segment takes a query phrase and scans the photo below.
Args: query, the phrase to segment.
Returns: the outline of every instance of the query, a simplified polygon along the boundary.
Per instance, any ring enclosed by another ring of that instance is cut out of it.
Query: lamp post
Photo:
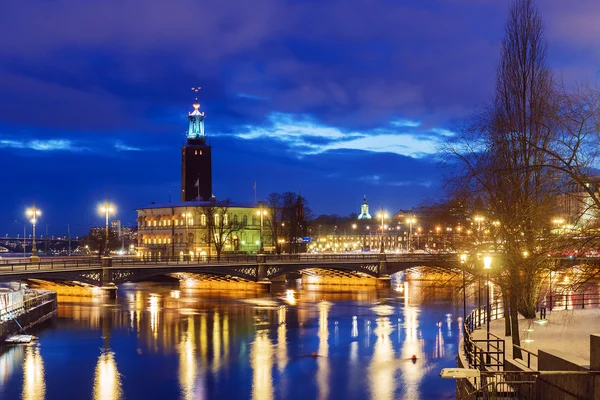
[[[485,256],[483,259],[484,266],[484,270],[486,270],[487,292],[487,304],[486,308],[487,326],[487,332],[489,335],[490,329],[490,318],[491,320],[490,309],[491,305],[490,304],[490,288],[489,273],[491,268],[492,262],[492,257],[490,256]]]
[[[260,217],[260,237],[259,254],[264,254],[263,233],[263,221],[264,215],[267,215],[267,211],[263,210],[262,203],[260,203],[259,208],[258,214]]]
[[[36,239],[36,226],[37,218],[41,215],[41,211],[36,206],[35,201],[33,207],[26,210],[26,214],[30,219],[30,223],[31,221],[33,229],[32,244],[32,252],[31,259],[36,260],[40,258],[37,256]],[[24,239],[25,241],[25,236]]]
[[[105,247],[104,252],[106,257],[110,256],[109,243],[109,224],[108,226],[109,218],[109,214],[111,214],[115,212],[115,210],[113,206],[109,204],[108,199],[108,197],[106,197],[104,205],[99,208],[100,212],[105,214]]]
[[[460,255],[460,261],[462,268],[462,277],[463,285],[462,283],[463,295],[463,324],[465,323],[466,317],[466,287],[465,268],[467,259],[467,255],[468,254],[464,253]]]
[[[378,216],[379,217],[381,218],[381,234],[380,249],[380,253],[384,253],[384,219],[388,217],[387,213],[382,209]]]
[[[565,221],[563,218],[558,217],[552,219],[552,223],[556,226],[555,231],[556,234],[558,234],[561,232],[561,228],[564,227]]]
[[[411,248],[411,244],[412,228],[412,224],[417,222],[416,218],[414,216],[409,218],[405,221],[409,223],[409,232],[407,244],[407,253],[410,252]]]

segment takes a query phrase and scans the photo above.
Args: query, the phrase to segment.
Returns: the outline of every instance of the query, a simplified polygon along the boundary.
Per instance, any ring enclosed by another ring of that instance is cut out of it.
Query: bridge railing
[[[57,260],[47,261],[43,259],[39,261],[26,263],[25,262],[5,264],[0,264],[0,273],[5,272],[14,272],[50,270],[73,268],[96,267],[101,265],[101,260],[98,258],[88,258],[86,259],[64,260]]]
[[[237,254],[227,254],[220,257],[213,255],[209,256],[205,255],[193,257],[189,255],[173,257],[115,257],[111,259],[112,266],[148,265],[192,265],[215,264],[255,264],[260,262],[271,263],[289,262],[294,263],[329,262],[333,261],[342,262],[363,262],[374,263],[382,260],[382,254],[376,253],[351,253],[349,254],[282,254],[278,255],[272,254],[261,255]],[[103,260],[99,257],[84,257],[82,258],[42,258],[34,262],[29,259],[22,259],[2,260],[8,262],[0,264],[0,272],[14,272],[52,270],[72,268],[82,268],[99,267]],[[448,257],[454,255],[404,254],[395,254],[385,253],[387,262],[403,262],[424,263],[437,260],[444,261],[449,261]]]

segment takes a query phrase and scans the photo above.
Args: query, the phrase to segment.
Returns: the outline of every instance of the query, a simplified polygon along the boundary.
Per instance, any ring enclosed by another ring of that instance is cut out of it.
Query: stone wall
[[[540,374],[537,381],[538,392],[541,399],[558,399],[562,400],[589,399],[593,399],[597,398],[594,394],[594,379],[593,375],[557,374],[546,375]],[[566,353],[555,351],[550,351],[538,350],[538,365],[539,371],[566,371],[589,372],[589,366],[585,365],[587,361],[578,359]]]

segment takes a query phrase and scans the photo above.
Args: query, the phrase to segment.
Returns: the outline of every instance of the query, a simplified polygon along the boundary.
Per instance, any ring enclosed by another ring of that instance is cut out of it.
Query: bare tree
[[[226,200],[224,201],[214,202],[214,204],[203,206],[202,210],[206,216],[207,230],[208,246],[214,245],[217,255],[217,259],[219,262],[224,247],[227,242],[231,242],[234,233],[238,232],[242,227],[241,223],[237,221],[233,221],[230,215],[228,214],[230,201]]]
[[[545,64],[546,48],[541,20],[533,0],[515,0],[511,6],[502,43],[493,103],[469,121],[446,149],[454,160],[458,160],[459,172],[452,183],[474,197],[481,196],[487,206],[486,220],[498,222],[497,234],[503,247],[503,258],[495,262],[497,268],[503,269],[496,273],[509,304],[513,343],[520,345],[517,311],[527,318],[535,317],[535,310],[542,274],[548,263],[545,251],[539,251],[547,245],[543,237],[549,232],[550,218],[555,213],[556,203],[552,200],[558,192],[557,175],[553,169],[545,166],[551,162],[546,150],[555,139],[554,125],[547,112],[555,109],[552,76]]]

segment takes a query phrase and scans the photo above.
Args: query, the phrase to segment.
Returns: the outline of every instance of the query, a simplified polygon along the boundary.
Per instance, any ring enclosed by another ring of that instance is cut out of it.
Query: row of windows
[[[234,237],[228,238],[227,241],[229,243],[233,241],[237,241],[244,245],[247,243],[255,243],[259,241],[259,236],[255,234],[250,235],[242,235],[242,238]],[[171,244],[171,238],[145,238],[142,240],[143,244]],[[175,235],[173,242],[175,244],[185,244],[185,238],[183,234],[179,235]],[[187,243],[194,243],[194,234],[188,234]],[[204,242],[208,241],[206,235],[204,235],[200,238]]]
[[[169,238],[156,238],[150,239],[152,238],[145,238],[147,239],[143,239],[143,243],[146,244],[169,244],[171,243],[171,239]]]
[[[182,226],[186,225],[186,219],[184,218],[172,220],[169,217],[169,219],[157,221],[158,220],[150,221],[146,221],[145,227],[169,226],[173,223],[174,226]],[[207,226],[207,217],[204,213],[200,217],[200,226]],[[215,213],[214,218],[214,224],[218,226],[220,223],[220,215]],[[248,225],[248,216],[243,214],[242,219],[242,225]],[[252,225],[259,225],[259,219],[252,215]],[[187,220],[187,226],[194,226],[194,219],[190,217]],[[228,214],[225,214],[223,224],[228,226],[229,222],[229,218]],[[236,213],[233,217],[233,223],[238,224],[240,219]]]

